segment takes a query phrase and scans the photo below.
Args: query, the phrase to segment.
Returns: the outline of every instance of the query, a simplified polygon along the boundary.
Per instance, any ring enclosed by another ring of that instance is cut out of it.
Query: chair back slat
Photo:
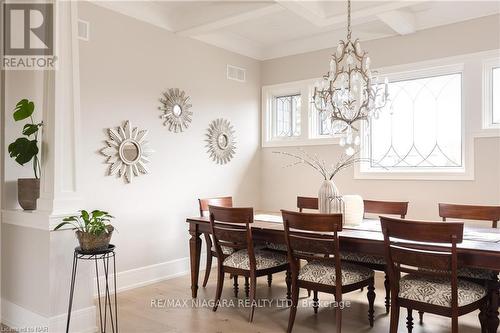
[[[364,212],[370,214],[378,214],[397,215],[401,217],[401,218],[405,218],[408,208],[408,202],[386,201],[367,200],[363,200],[364,206]]]
[[[416,242],[443,243],[452,243],[452,236],[457,236],[456,242],[459,243],[463,241],[463,223],[449,223],[445,224],[437,222],[412,221],[401,219],[391,218],[380,216],[381,224],[389,227],[390,237]]]
[[[311,236],[307,234],[301,235],[296,232],[289,232],[289,238],[290,246],[293,252],[294,256],[298,257],[301,259],[316,259],[318,256],[318,254],[327,255],[335,255],[335,252],[333,244],[333,236],[328,237],[328,236],[322,238],[318,236]]]
[[[492,221],[492,227],[496,229],[497,224],[500,219],[500,206],[491,206],[469,205],[455,204],[439,203],[439,215],[445,222],[447,218],[461,219],[483,221]]]
[[[198,199],[199,203],[199,209],[200,215],[201,217],[206,216],[208,216],[209,206],[210,205],[214,206],[227,207],[233,207],[233,200],[231,196],[226,196],[228,197],[222,197],[204,198]]]
[[[443,271],[451,271],[451,252],[424,251],[402,245],[400,246],[391,246],[391,253],[392,261],[396,264],[402,264],[414,267]]]
[[[252,232],[251,234],[250,224],[253,223],[253,208],[238,208],[222,207],[209,205],[209,214],[212,233],[217,254],[219,258],[224,258],[228,256],[223,253],[221,246],[230,247],[234,249],[248,249],[250,256],[255,264],[253,249]]]
[[[319,209],[319,205],[318,198],[314,197],[304,197],[298,196],[297,199],[297,207],[299,210],[299,212],[301,212],[305,209],[313,210],[317,210]]]

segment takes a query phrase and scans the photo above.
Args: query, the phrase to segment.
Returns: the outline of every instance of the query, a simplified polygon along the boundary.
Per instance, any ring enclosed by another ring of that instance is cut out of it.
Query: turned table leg
[[[200,260],[201,244],[200,233],[196,224],[190,224],[189,231],[191,237],[189,241],[190,253],[191,278],[191,284],[192,298],[197,298],[198,284],[199,270]]]
[[[499,319],[499,313],[498,309],[499,305],[499,288],[500,286],[498,281],[491,281],[489,291],[489,307],[487,315],[487,324],[488,332],[493,333],[497,333],[498,328],[500,320]]]

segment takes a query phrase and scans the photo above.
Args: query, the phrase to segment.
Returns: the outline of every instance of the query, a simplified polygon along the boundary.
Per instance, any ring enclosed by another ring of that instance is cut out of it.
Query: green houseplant
[[[114,227],[109,223],[113,217],[107,212],[99,210],[94,210],[90,213],[85,210],[80,210],[80,216],[71,216],[64,218],[62,222],[53,229],[57,230],[66,225],[73,226],[76,230],[76,235],[81,247],[82,251],[95,251],[107,249],[114,229]]]
[[[38,156],[39,152],[38,143],[38,136],[43,123],[35,123],[33,116],[35,109],[34,103],[26,99],[23,99],[16,104],[13,115],[14,121],[21,121],[29,118],[29,122],[25,124],[22,131],[23,137],[18,138],[8,146],[8,150],[10,157],[14,158],[18,164],[23,165],[32,161],[33,166],[34,178],[22,178],[18,179],[18,200],[21,207],[25,210],[32,210],[36,209],[36,202],[39,197],[40,191],[40,160]]]

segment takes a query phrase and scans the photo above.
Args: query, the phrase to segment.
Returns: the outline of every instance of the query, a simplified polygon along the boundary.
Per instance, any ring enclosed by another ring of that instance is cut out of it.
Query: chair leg
[[[250,279],[250,293],[251,309],[250,313],[249,322],[252,322],[254,314],[256,302],[256,278],[255,276],[251,276]]]
[[[336,314],[336,331],[337,333],[341,333],[342,327],[342,308],[339,306],[337,306],[334,310],[336,311],[335,316]],[[338,301],[336,297],[335,300],[336,301]]]
[[[247,299],[249,296],[250,287],[249,284],[249,277],[245,277],[245,281],[244,285],[245,295]]]
[[[293,327],[297,309],[298,299],[299,293],[299,289],[298,287],[295,279],[292,279],[292,304],[290,310],[289,320],[288,324],[287,333],[291,333]]]
[[[206,253],[207,251],[206,260],[206,265],[204,278],[202,286],[205,288],[208,282],[209,277],[210,275],[212,264],[212,254],[211,250],[212,246],[212,242],[209,234],[205,233],[204,235],[206,244]]]
[[[222,292],[224,280],[224,270],[223,272],[222,267],[221,265],[219,269],[218,267],[217,285],[215,301],[213,309],[214,313],[217,310],[220,300]]]
[[[407,327],[408,333],[412,333],[413,325],[412,309],[408,308],[407,311]]]
[[[398,302],[397,304],[397,299],[395,294],[391,292],[391,300],[390,321],[390,333],[396,333],[398,332],[400,308]]]
[[[452,327],[451,332],[454,333],[458,333],[458,317],[452,317]]]
[[[271,287],[272,283],[272,274],[268,274],[267,279],[268,287]]]
[[[368,288],[367,296],[369,304],[369,308],[368,315],[370,327],[373,327],[374,323],[374,303],[376,295],[375,294],[374,289],[375,291],[374,283],[374,279],[372,278],[369,283]]]
[[[419,324],[422,325],[423,325],[423,320],[424,312],[422,311],[418,311],[419,317]]]
[[[311,297],[311,290],[309,289],[307,290],[308,296],[308,298]]]
[[[319,306],[318,292],[319,291],[315,290],[313,292],[313,305],[314,313],[317,314]]]
[[[481,305],[480,310],[478,317],[480,322],[481,328],[481,333],[487,333],[488,331],[487,325],[488,315],[487,316],[488,308],[488,304],[486,301]]]
[[[288,304],[291,304],[291,297],[292,299],[291,290],[291,281],[292,283],[291,271],[289,270],[286,271],[286,276],[285,280],[287,288],[287,292],[286,297],[288,301]]]
[[[237,275],[233,275],[233,282],[234,280],[233,287],[234,297],[237,298],[238,296],[239,287],[238,284],[238,277]]]
[[[389,313],[390,307],[390,297],[391,299],[390,292],[390,285],[387,273],[385,273],[384,285],[385,291],[385,303],[386,313]]]

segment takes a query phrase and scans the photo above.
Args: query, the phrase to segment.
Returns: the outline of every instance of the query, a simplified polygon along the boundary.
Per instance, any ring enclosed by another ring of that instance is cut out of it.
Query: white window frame
[[[431,67],[426,61],[425,63],[385,68],[378,70],[380,76],[387,77],[390,82],[451,74],[458,74],[462,74],[461,119],[462,153],[462,160],[461,167],[447,168],[434,168],[422,170],[409,169],[409,170],[400,169],[386,170],[378,168],[371,169],[367,163],[361,163],[355,168],[354,175],[354,179],[378,179],[411,180],[474,180],[474,166],[473,138],[467,138],[466,133],[466,119],[464,82],[466,75],[464,68],[464,63],[458,63],[440,66],[435,63]],[[365,158],[369,158],[369,148],[364,149],[369,145],[369,139],[363,132],[362,128],[361,136],[362,140],[360,150],[361,157]]]
[[[482,90],[483,94],[482,123],[482,129],[500,129],[500,123],[493,123],[493,77],[492,73],[494,68],[500,67],[500,57],[495,57],[483,61],[483,66],[482,70],[483,80]]]
[[[318,120],[316,111],[311,103],[314,86],[316,79],[309,80],[295,81],[282,84],[263,86],[262,89],[262,147],[308,146],[309,145],[317,145],[338,144],[339,140],[336,136],[317,135]],[[291,95],[300,93],[301,97],[300,118],[301,116],[300,129],[300,136],[282,137],[274,136],[273,122],[274,112],[274,98],[280,96]]]

